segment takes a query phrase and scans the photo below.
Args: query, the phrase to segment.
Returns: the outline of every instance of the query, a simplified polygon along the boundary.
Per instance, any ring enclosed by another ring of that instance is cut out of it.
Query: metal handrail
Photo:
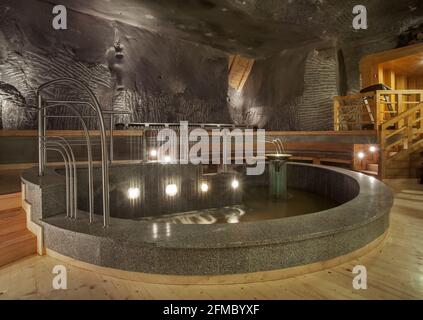
[[[73,205],[73,218],[76,219],[77,217],[77,170],[75,157],[72,149],[68,142],[63,137],[57,136],[51,136],[47,138],[45,138],[45,142],[47,145],[52,144],[59,145],[66,151],[68,147],[68,152],[70,163],[70,167],[72,170],[73,175],[71,175],[72,181],[71,191],[73,196],[71,204]],[[49,141],[50,138],[62,140],[63,144],[57,141]],[[46,161],[47,163],[47,158]]]
[[[131,114],[131,113],[127,111],[123,111],[105,110],[106,111],[102,111],[102,114],[109,117],[110,121],[110,127],[109,150],[109,157],[110,163],[111,165],[114,159],[114,143],[113,139],[114,121],[114,116],[117,115],[126,115]],[[50,103],[58,105],[74,104],[85,105],[89,106],[89,107],[95,111],[96,111],[96,107],[92,103],[85,101],[71,101],[51,100],[46,100],[46,103]],[[90,118],[93,116],[81,116],[84,118]],[[66,117],[70,117],[72,116],[68,116]],[[106,139],[107,141],[107,136]]]
[[[69,196],[70,189],[69,170],[69,165],[65,155],[62,150],[55,148],[45,147],[44,150],[48,150],[55,151],[61,154],[62,157],[65,165],[65,174],[66,194],[66,216],[69,218],[71,216],[70,203],[70,194]]]
[[[94,201],[93,172],[92,149],[93,145],[90,138],[89,131],[84,120],[84,118],[80,113],[75,107],[71,105],[59,104],[53,104],[51,105],[43,106],[41,111],[51,108],[62,106],[69,108],[76,116],[72,116],[79,119],[83,128],[85,139],[84,141],[87,148],[88,172],[89,197],[89,222],[92,223],[94,218]],[[50,118],[54,117],[43,112],[43,119]],[[46,126],[45,120],[43,121],[44,129]],[[33,108],[32,106],[27,108]],[[68,144],[70,142],[66,140]],[[56,117],[61,117],[60,115]],[[76,145],[75,143],[71,145]]]
[[[42,146],[42,150],[45,151],[46,147],[55,147],[55,148],[59,147],[64,153],[65,154],[68,165],[69,175],[69,182],[68,186],[69,202],[70,213],[68,217],[72,218],[74,211],[74,205],[73,194],[74,190],[73,185],[74,177],[73,164],[71,164],[71,161],[69,153],[63,145],[59,143],[50,143],[44,142]]]
[[[51,102],[49,103],[64,104],[81,104],[91,106],[96,113],[99,121],[101,142],[102,158],[102,173],[103,223],[104,227],[109,226],[110,214],[109,191],[109,179],[108,156],[106,142],[106,132],[103,115],[100,105],[97,98],[88,86],[80,81],[75,79],[65,77],[67,78],[61,78],[49,81],[40,86],[36,92],[38,105],[38,130],[39,152],[39,174],[41,177],[44,173],[45,161],[45,151],[42,147],[43,139],[46,135],[45,115],[46,109],[43,109],[43,100],[41,95],[41,91],[50,86],[60,83],[73,84],[79,89],[87,93],[93,103],[82,101],[76,101],[72,100],[68,101],[61,101]]]
[[[89,196],[89,222],[92,223],[94,218],[94,195],[93,176],[93,172],[92,149],[92,145],[91,140],[87,126],[83,118],[80,113],[75,107],[71,105],[61,104],[54,104],[44,107],[47,108],[51,108],[59,106],[64,106],[72,110],[77,118],[79,119],[83,128],[87,150],[88,170],[88,174]],[[46,115],[45,117],[50,117]]]
[[[70,154],[65,145],[57,141],[54,141],[50,142],[44,142],[43,146],[42,147],[44,151],[46,146],[47,147],[58,147],[62,149],[66,155],[69,166],[69,184],[70,206],[70,218],[74,217],[76,214],[77,206],[75,190],[76,191],[75,185],[76,181],[76,166],[72,159],[71,155]]]
[[[211,127],[220,128],[237,128],[235,127],[241,128],[246,127],[246,126],[231,124],[206,123],[188,123],[188,127],[213,128]],[[159,123],[147,122],[143,123],[139,122],[132,122],[134,123],[129,123],[128,122],[127,127],[143,127],[148,128],[152,126],[161,126],[165,127],[180,126],[180,123]]]

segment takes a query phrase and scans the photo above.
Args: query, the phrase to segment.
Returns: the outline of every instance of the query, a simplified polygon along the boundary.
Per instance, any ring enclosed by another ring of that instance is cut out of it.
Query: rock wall
[[[321,43],[283,51],[279,54],[266,59],[256,61],[244,88],[239,92],[230,90],[230,99],[231,113],[237,122],[274,130],[328,130],[332,125],[332,97],[338,94],[338,70],[336,50],[332,43]]]
[[[21,94],[25,98],[14,102],[14,107],[2,108],[2,127],[7,128],[32,128],[36,125],[34,112],[22,108],[35,105],[35,92],[38,86],[49,80],[61,77],[69,77],[81,79],[94,91],[104,109],[127,110],[133,112],[127,120],[141,122],[169,122],[183,120],[194,122],[231,122],[226,105],[227,85],[227,54],[209,47],[180,40],[166,38],[158,34],[123,24],[104,20],[68,10],[68,30],[54,30],[51,26],[52,17],[50,4],[39,2],[30,2],[19,0],[10,1],[5,0],[0,5],[0,80]],[[113,45],[117,39],[122,43],[124,55],[121,68],[123,90],[117,90],[116,77],[110,63],[110,53],[114,54]],[[47,97],[71,98],[75,99],[80,94],[71,88],[60,87],[47,92]],[[76,120],[50,119],[51,127],[64,129],[78,126]],[[0,86],[0,99],[6,102],[6,95]],[[68,113],[65,109],[55,111],[58,114]]]
[[[3,0],[0,4],[0,128],[9,129],[34,128],[36,124],[34,111],[23,107],[35,105],[35,91],[39,85],[49,80],[64,76],[81,79],[94,91],[105,110],[122,110],[131,112],[130,116],[122,116],[116,121],[155,122],[176,122],[180,121],[233,123],[256,126],[272,130],[327,130],[332,128],[332,97],[338,94],[346,94],[360,90],[359,61],[364,55],[396,47],[400,33],[420,21],[411,19],[394,25],[377,35],[368,31],[351,32],[351,11],[338,21],[345,29],[340,29],[337,38],[305,44],[256,60],[248,80],[240,93],[228,88],[228,58],[226,53],[205,45],[170,37],[126,24],[68,10],[68,30],[55,31],[51,26],[52,17],[52,5],[46,1],[24,0]],[[66,99],[80,97],[80,93],[69,87],[59,87],[47,92],[47,96]],[[50,119],[50,128],[68,129],[80,127],[76,119]],[[114,45],[118,39],[123,48],[122,63],[117,66]],[[67,110],[59,109],[56,114],[69,114]],[[380,25],[371,20],[374,28]],[[96,124],[91,120],[90,128]]]

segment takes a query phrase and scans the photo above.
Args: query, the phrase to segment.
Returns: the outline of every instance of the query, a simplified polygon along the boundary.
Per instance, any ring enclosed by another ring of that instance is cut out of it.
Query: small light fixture
[[[227,220],[227,222],[231,224],[235,224],[240,222],[239,219],[239,217],[237,216],[230,216]]]
[[[204,181],[201,185],[201,191],[203,192],[207,192],[209,189],[209,187],[207,183],[205,182]]]
[[[139,198],[140,194],[140,189],[136,187],[132,187],[128,189],[127,194],[127,195],[130,200],[134,200],[138,198]]]
[[[149,152],[149,156],[155,158],[157,155],[157,150],[155,149],[151,149]]]
[[[364,159],[365,155],[364,152],[358,152],[357,156],[358,156],[359,159]]]
[[[239,186],[239,181],[237,179],[233,179],[231,185],[233,189],[237,189]]]
[[[372,145],[372,146],[369,147],[369,150],[371,154],[371,158],[373,158],[370,160],[374,161],[374,154],[377,150],[377,147]]]
[[[166,163],[170,163],[171,161],[171,157],[167,155],[167,156],[164,157],[164,162]]]
[[[166,186],[166,191],[165,191],[167,195],[172,197],[176,195],[178,191],[178,189],[176,185],[177,184],[170,184]]]

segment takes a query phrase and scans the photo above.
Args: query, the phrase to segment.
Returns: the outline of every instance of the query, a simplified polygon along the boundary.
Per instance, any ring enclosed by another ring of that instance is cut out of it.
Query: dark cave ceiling
[[[358,2],[354,0],[88,0],[37,0],[44,2],[62,4],[71,10],[125,23],[157,32],[164,35],[209,45],[227,52],[240,53],[251,56],[267,56],[284,49],[320,40],[373,38],[383,33],[398,33],[413,24],[423,22],[423,0],[363,0]],[[359,3],[365,5],[368,11],[369,29],[357,31],[352,29],[352,8]]]

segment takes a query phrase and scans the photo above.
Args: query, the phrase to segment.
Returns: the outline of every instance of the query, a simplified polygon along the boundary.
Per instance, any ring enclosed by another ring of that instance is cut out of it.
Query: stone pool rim
[[[193,225],[171,224],[170,229],[158,228],[155,238],[151,236],[153,222],[111,218],[111,226],[105,230],[99,222],[91,225],[83,218],[78,221],[65,220],[63,214],[40,219],[32,218],[44,228],[45,247],[72,258],[101,266],[133,271],[164,274],[197,275],[210,275],[244,273],[280,269],[323,261],[355,251],[376,239],[386,231],[389,225],[389,212],[393,202],[392,192],[386,185],[374,178],[363,174],[339,168],[311,164],[289,163],[289,167],[296,167],[303,171],[315,172],[319,175],[333,175],[359,186],[359,192],[349,201],[330,209],[305,215],[269,220],[231,224]],[[64,178],[51,171],[41,180],[33,169],[23,172],[22,179],[25,185],[41,183],[41,189],[46,185],[60,183]],[[188,260],[196,266],[189,266]]]

